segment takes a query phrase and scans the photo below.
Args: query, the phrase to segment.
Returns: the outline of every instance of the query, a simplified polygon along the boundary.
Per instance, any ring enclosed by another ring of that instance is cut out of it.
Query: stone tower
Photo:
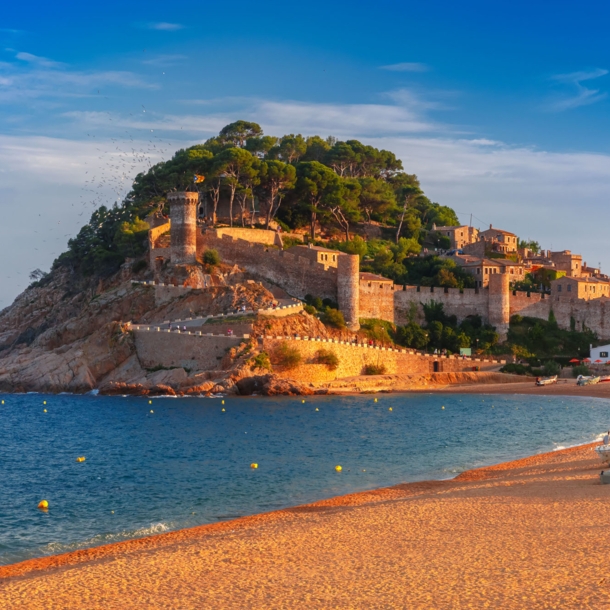
[[[352,330],[357,330],[360,328],[359,321],[359,255],[354,255],[342,254],[337,257],[337,283],[338,305],[340,310],[343,314],[348,328]]]
[[[199,198],[199,193],[195,192],[172,192],[167,195],[167,199],[170,204],[171,234],[171,262],[174,264],[196,264],[196,251],[197,209]]]
[[[509,326],[510,312],[509,274],[492,274],[489,278],[489,288],[488,311],[489,323],[495,327],[500,337],[500,341],[506,340]]]

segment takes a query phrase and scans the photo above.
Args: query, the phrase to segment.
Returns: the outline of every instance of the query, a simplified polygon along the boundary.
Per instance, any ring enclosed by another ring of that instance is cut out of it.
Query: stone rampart
[[[297,347],[303,358],[303,363],[292,369],[283,370],[281,366],[274,366],[274,373],[303,382],[312,383],[362,375],[366,365],[384,365],[387,374],[399,374],[443,372],[458,372],[471,371],[478,366],[480,370],[498,370],[505,361],[497,361],[474,359],[463,359],[457,356],[450,357],[436,356],[407,349],[398,349],[384,348],[338,341],[310,338],[295,339],[294,337],[265,337],[260,340],[261,348],[269,353],[273,362],[273,355],[284,342],[288,342],[291,347]],[[316,362],[316,353],[321,349],[333,352],[339,360],[338,369],[332,370]]]
[[[151,330],[134,330],[135,344],[138,357],[143,368],[152,369],[160,367],[169,368],[180,367],[190,370],[219,370],[221,361],[230,349],[243,341],[244,337],[210,336],[203,334],[180,333],[175,331],[155,330],[159,327],[150,326]]]
[[[240,265],[253,275],[263,278],[279,286],[292,295],[301,298],[308,294],[337,300],[337,269],[330,267],[326,269],[322,264],[303,258],[291,252],[285,251],[240,239],[236,239],[226,234],[219,238],[215,232],[208,231],[198,236],[198,252],[207,249],[217,249],[223,262]]]

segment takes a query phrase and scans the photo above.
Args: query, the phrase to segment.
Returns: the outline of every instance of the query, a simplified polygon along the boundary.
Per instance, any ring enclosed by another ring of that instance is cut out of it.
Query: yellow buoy
[[[43,405],[46,405],[48,403],[45,401],[43,401]]]
[[[150,413],[154,413],[154,411],[152,410],[150,410]]]
[[[303,405],[305,402],[304,398],[302,401]]]
[[[374,402],[378,402],[378,399],[376,398],[375,397]]]
[[[111,514],[114,514],[115,511],[111,511]]]
[[[150,399],[148,402],[149,405],[153,403],[152,402]]]
[[[39,502],[38,507],[39,509],[43,510],[47,510],[49,506],[49,504],[47,500],[43,500]]]
[[[317,408],[314,410],[319,411],[319,409]]]
[[[223,399],[221,403],[222,404],[223,404],[224,406],[225,402]]]
[[[257,463],[253,463],[249,466],[253,469],[257,469],[258,468],[258,464]]]
[[[338,472],[342,471],[342,466],[338,465],[336,467],[335,465],[335,470]]]
[[[441,407],[443,411],[445,408],[444,406]]]
[[[3,399],[2,402],[3,406],[5,403],[5,402]]]
[[[43,413],[47,413],[47,409],[42,410],[45,412]]]
[[[77,457],[76,460],[78,462],[84,462],[86,458],[84,457],[86,456],[79,456],[81,457]]]
[[[223,407],[222,412],[225,412],[225,410]]]
[[[390,406],[388,410],[391,411],[394,409],[391,407]]]

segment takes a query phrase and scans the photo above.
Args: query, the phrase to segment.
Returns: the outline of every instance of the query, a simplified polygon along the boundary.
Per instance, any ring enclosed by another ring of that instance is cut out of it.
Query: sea
[[[533,395],[400,394],[305,397],[191,398],[21,394],[0,396],[0,565],[199,525],[302,504],[334,496],[412,481],[452,478],[465,470],[594,441],[610,428],[610,401],[605,399]],[[50,503],[47,511],[36,508],[42,499]]]

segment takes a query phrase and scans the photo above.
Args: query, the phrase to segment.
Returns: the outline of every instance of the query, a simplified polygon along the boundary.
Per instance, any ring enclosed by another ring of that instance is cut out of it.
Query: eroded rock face
[[[213,390],[224,393],[237,392],[234,381],[227,369],[235,369],[234,358],[241,367],[243,359],[228,357],[222,362],[224,371],[194,371],[177,368],[145,370],[139,361],[127,322],[143,323],[227,312],[241,306],[257,309],[269,306],[274,297],[258,283],[219,285],[203,290],[194,290],[179,295],[160,306],[156,306],[154,288],[133,284],[120,273],[104,281],[89,281],[76,278],[62,269],[53,272],[43,287],[30,287],[20,295],[11,306],[0,312],[0,392],[87,392],[96,388],[107,394],[207,393]]]

